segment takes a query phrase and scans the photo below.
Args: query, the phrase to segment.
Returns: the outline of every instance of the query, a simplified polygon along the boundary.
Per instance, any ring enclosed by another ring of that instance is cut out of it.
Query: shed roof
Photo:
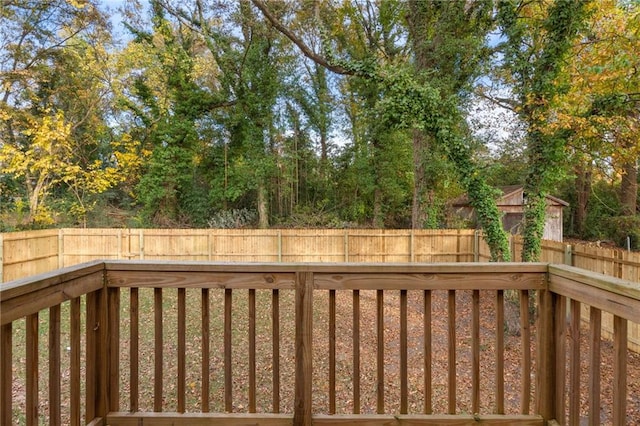
[[[507,186],[502,186],[497,188],[502,192],[502,196],[497,199],[497,204],[500,205],[502,200],[503,201],[513,196],[519,192],[525,191],[523,185],[509,185]],[[469,204],[468,194],[464,194],[452,200],[452,206],[457,207],[462,207],[470,205]],[[552,204],[560,205],[564,207],[569,206],[569,203],[559,198],[555,197],[551,195],[547,195],[546,197]]]

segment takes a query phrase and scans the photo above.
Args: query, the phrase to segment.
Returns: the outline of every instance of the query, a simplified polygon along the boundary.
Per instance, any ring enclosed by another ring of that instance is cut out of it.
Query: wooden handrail
[[[141,411],[139,376],[149,369],[138,356],[142,328],[153,328],[153,406],[157,420],[188,424],[198,417],[302,425],[321,422],[366,420],[372,424],[399,421],[408,413],[413,423],[424,424],[464,420],[459,407],[461,394],[469,394],[469,409],[477,419],[539,425],[545,420],[574,421],[580,410],[580,313],[583,305],[590,306],[591,363],[599,366],[601,311],[614,313],[614,397],[611,422],[622,425],[626,419],[626,321],[640,321],[640,291],[630,283],[566,266],[538,264],[283,264],[128,261],[99,261],[5,284],[0,289],[0,379],[0,425],[12,424],[14,406],[11,383],[23,379],[14,374],[15,321],[27,317],[26,368],[26,418],[29,423],[38,423],[40,405],[37,389],[45,378],[38,376],[41,349],[38,328],[43,316],[49,318],[49,403],[55,405],[46,410],[54,425],[64,421],[79,425],[84,411],[84,423],[127,424],[153,418],[154,413]],[[500,326],[504,318],[505,291],[514,291],[520,305],[521,349],[519,414],[505,414],[504,331]],[[431,379],[435,341],[432,335],[434,293],[445,291],[443,314],[448,312],[446,356],[449,364],[448,392],[444,411],[433,406],[434,384]],[[495,310],[495,380],[493,388],[495,406],[483,414],[481,374],[480,312],[485,291]],[[354,321],[349,343],[353,348],[352,414],[337,409],[338,370],[345,354],[338,352],[336,322]],[[192,310],[197,308],[200,349],[196,370],[200,369],[199,414],[191,414],[186,391],[195,385],[187,381],[190,359],[184,355],[191,342],[185,339]],[[54,366],[60,364],[61,324],[69,323],[70,413],[61,415],[60,383],[62,375]],[[272,367],[270,412],[261,413],[258,346],[267,337],[272,340],[270,348]],[[233,368],[238,335],[235,311],[246,302],[235,302],[237,294],[247,295],[247,381],[242,370]],[[315,412],[314,403],[317,351],[326,346],[328,373],[327,405]],[[417,414],[410,396],[418,391],[408,379],[412,352],[421,352],[424,382]],[[175,296],[172,289],[177,289],[177,342],[164,340],[165,302]],[[469,340],[470,389],[460,389],[455,367],[460,361],[459,339]],[[379,414],[361,414],[365,369],[376,378],[373,410]],[[211,413],[212,374],[224,378],[224,413]],[[528,301],[532,291],[537,295],[536,353],[531,360]],[[470,299],[469,333],[458,331],[459,293],[468,292]],[[600,394],[599,370],[594,368],[589,387],[590,414],[599,416]],[[289,350],[281,345],[291,331],[295,352],[294,377],[281,377],[289,367],[279,360]],[[176,368],[176,406],[167,408],[166,361]],[[295,330],[289,330],[281,320],[286,293],[294,294]],[[220,348],[212,346],[211,320],[218,314],[224,323],[224,340]],[[408,322],[409,315],[423,315],[422,344],[417,345]],[[385,378],[385,364],[391,355],[398,362],[399,384]],[[386,322],[398,319],[397,349],[387,349],[393,333],[385,333]],[[235,388],[239,381],[248,385],[247,405],[238,409]],[[375,335],[372,365],[360,363],[370,334]],[[316,315],[320,305],[327,306],[327,328],[318,333]],[[262,311],[270,312],[269,332],[263,336],[256,322]],[[531,366],[535,365],[535,404],[529,408]],[[125,394],[120,380],[123,354],[129,367]],[[81,359],[81,309],[84,305],[85,356]],[[293,388],[293,401],[280,401],[281,386]],[[271,308],[259,305],[259,292],[271,293]],[[392,401],[384,395],[388,386],[398,386],[398,401]],[[375,320],[369,323],[361,304],[372,303]],[[165,345],[177,345],[177,358],[168,360]],[[223,360],[223,371],[211,370],[211,361],[218,356]],[[142,308],[145,289],[154,289],[152,300]],[[212,306],[212,297],[223,294],[222,306]],[[352,308],[346,319],[342,304],[346,300]],[[190,306],[189,293],[199,301],[199,306]],[[563,370],[567,367],[570,379],[565,384]],[[571,393],[568,407],[563,406],[567,392]],[[121,322],[128,324],[126,333],[121,335]],[[122,352],[123,341],[128,342],[128,352]],[[392,303],[395,314],[386,313]],[[71,300],[69,309],[60,306]],[[352,294],[343,301],[340,294]],[[120,412],[125,406],[131,413]]]

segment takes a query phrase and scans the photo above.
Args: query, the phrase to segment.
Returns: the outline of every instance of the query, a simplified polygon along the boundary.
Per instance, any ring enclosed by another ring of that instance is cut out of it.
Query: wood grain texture
[[[618,316],[614,316],[614,332],[613,387],[613,397],[612,420],[614,425],[619,425],[626,424],[627,380],[627,334],[628,325],[627,320]]]
[[[313,273],[296,273],[295,308],[296,329],[295,334],[296,358],[295,374],[294,417],[293,421],[296,426],[312,426],[312,379],[313,366],[312,362],[313,354],[313,337],[312,333],[313,325]]]
[[[472,353],[471,357],[472,369],[472,387],[471,391],[472,411],[474,413],[480,413],[480,294],[479,290],[474,290],[472,294],[472,313],[471,336],[471,349]]]
[[[294,289],[294,277],[292,273],[276,273],[266,272],[258,273],[228,272],[166,271],[153,271],[163,273],[151,273],[147,271],[108,271],[108,285],[111,287],[186,288],[239,289]]]
[[[336,414],[336,290],[329,290],[329,337],[328,335],[329,342],[329,414]]]
[[[186,398],[186,288],[178,288],[177,301],[177,387],[177,406],[176,411],[180,413],[184,413],[186,408],[185,400]]]
[[[80,355],[81,349],[81,300],[78,296],[70,301],[70,325],[69,323],[70,336],[70,426],[80,426],[81,404],[81,390],[80,386],[81,376],[81,359]]]
[[[490,425],[503,426],[543,426],[546,422],[539,416],[506,415],[483,415],[479,416],[465,415],[378,415],[374,414],[364,415],[322,415],[318,414],[312,416],[313,424],[326,426],[339,425],[370,426],[434,426],[439,425],[462,426]],[[111,426],[143,426],[147,425],[162,426],[175,426],[182,425],[205,426],[214,425],[245,426],[249,425],[266,426],[292,426],[296,424],[291,415],[275,414],[213,414],[191,413],[182,414],[172,413],[110,413],[107,418],[107,423]]]
[[[600,426],[600,414],[601,370],[600,366],[601,360],[601,337],[602,317],[601,310],[591,307],[590,310],[590,319],[589,323],[590,335],[589,368],[590,368],[589,383],[589,426]]]
[[[275,288],[272,292],[272,412],[276,414],[280,412],[280,303],[279,290]]]
[[[384,347],[385,343],[384,336],[384,291],[379,289],[376,293],[376,333],[377,337],[376,366],[376,375],[377,379],[376,386],[376,414],[384,414],[385,409],[384,392],[385,388],[384,371]]]
[[[457,379],[456,356],[457,347],[456,340],[456,294],[455,290],[449,290],[448,293],[448,414],[455,414],[457,405],[456,388],[457,387],[456,380]]]
[[[254,289],[250,289],[248,292],[248,359],[248,409],[249,413],[256,413],[256,294]]]
[[[213,426],[217,425],[222,426],[247,426],[251,425],[262,426],[293,426],[293,417],[290,415],[276,414],[242,414],[238,413],[230,414],[208,413],[186,413],[182,414],[176,413],[131,413],[116,412],[108,414],[107,423],[111,426],[176,426],[180,425],[189,426]]]
[[[0,321],[2,325],[23,317],[60,304],[75,297],[78,297],[99,289],[103,287],[103,273],[100,271],[89,274],[85,274],[80,278],[75,278],[68,281],[64,281],[64,276],[59,277],[59,281],[52,277],[47,281],[47,285],[27,285],[23,288],[14,288],[15,292],[9,291],[0,293]],[[29,288],[33,289],[30,293],[16,290],[25,290]],[[0,288],[1,291],[5,283]]]
[[[352,334],[353,356],[353,371],[352,375],[353,395],[353,414],[360,414],[360,294],[359,290],[352,290],[353,310]]]
[[[520,290],[519,295],[521,342],[522,353],[521,368],[522,379],[521,384],[521,409],[520,414],[526,415],[530,413],[531,385],[531,337],[529,315],[529,294],[527,290]]]
[[[571,344],[571,349],[569,355],[569,414],[569,426],[579,426],[580,422],[580,405],[581,401],[580,394],[580,378],[581,374],[580,367],[580,358],[581,354],[580,341],[580,302],[572,299],[570,302],[570,322],[569,333]]]
[[[163,355],[164,351],[163,338],[163,292],[162,288],[154,288],[154,373],[153,411],[158,412],[163,411]]]
[[[580,276],[576,276],[569,278],[553,274],[550,274],[549,283],[549,289],[554,292],[561,295],[595,307],[604,311],[614,313],[621,317],[634,322],[640,322],[640,300],[628,295],[629,291],[624,291],[619,286],[613,285],[608,288],[604,288],[604,286],[590,286],[589,281],[585,282],[579,280]],[[599,283],[606,282],[606,277],[603,275]],[[612,282],[617,279],[609,278]]]
[[[209,365],[210,355],[210,298],[209,289],[203,288],[201,291],[201,332],[202,336],[201,355],[201,377],[202,381],[201,386],[201,405],[203,413],[208,413],[210,410],[209,398],[210,392],[210,369]]]
[[[233,382],[232,373],[233,375],[232,366],[232,307],[233,295],[231,289],[225,289],[224,300],[224,330],[223,334],[224,354],[224,396],[225,412],[232,412],[233,406],[233,397],[232,388]]]
[[[139,292],[138,288],[130,288],[130,310],[129,314],[130,318],[130,333],[129,340],[130,344],[129,353],[129,372],[130,394],[130,411],[134,412],[138,411],[139,397]]]
[[[108,392],[109,400],[109,411],[119,411],[120,397],[120,291],[116,288],[108,289],[108,306],[109,314],[108,335],[109,343],[107,347],[109,352],[108,366],[109,370],[108,372],[109,388]]]
[[[39,369],[38,365],[39,359],[39,335],[38,331],[39,323],[39,313],[29,315],[26,319],[26,406],[25,418],[27,426],[35,426],[38,422],[38,403]]]
[[[48,343],[49,359],[49,421],[50,426],[61,425],[61,347],[61,307],[58,305],[49,308],[49,339]]]
[[[315,288],[322,289],[353,290],[402,290],[445,289],[464,290],[531,289],[545,289],[545,277],[541,274],[499,273],[501,272],[468,274],[460,273],[407,273],[401,274],[388,271],[383,274],[377,273],[336,273],[332,274],[316,273]]]
[[[495,414],[504,414],[505,410],[504,406],[505,398],[505,390],[504,373],[505,369],[504,362],[505,339],[504,294],[504,290],[496,290],[495,304],[496,320],[495,324],[496,330],[495,367],[495,397],[496,399]]]
[[[400,360],[400,414],[408,414],[408,332],[407,309],[407,290],[401,290],[400,293]]]
[[[0,424],[5,425],[12,425],[12,407],[13,397],[12,393],[13,381],[12,357],[13,349],[13,324],[9,323],[0,327],[0,404]]]
[[[432,396],[433,392],[432,385],[432,326],[432,295],[430,290],[423,290],[423,332],[424,336],[423,351],[424,358],[423,362],[424,378],[424,414],[432,414]]]

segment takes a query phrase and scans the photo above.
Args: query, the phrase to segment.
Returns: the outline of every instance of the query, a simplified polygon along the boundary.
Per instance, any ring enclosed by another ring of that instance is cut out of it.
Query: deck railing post
[[[538,293],[538,301],[539,311],[538,320],[537,371],[536,386],[537,396],[536,400],[537,410],[537,414],[541,415],[546,422],[557,418],[556,407],[556,380],[563,380],[563,377],[557,377],[555,365],[556,360],[555,321],[554,316],[556,311],[555,307],[558,296],[549,290],[540,290]]]
[[[296,276],[295,293],[295,319],[296,323],[295,340],[296,351],[295,368],[295,381],[294,414],[293,425],[298,426],[311,426],[312,422],[312,339],[313,289],[313,282],[314,278],[312,272],[297,272]]]
[[[86,399],[86,421],[89,422],[95,418],[105,417],[109,405],[108,384],[109,353],[108,348],[108,326],[109,320],[107,312],[107,291],[106,286],[101,289],[87,294],[86,305]]]

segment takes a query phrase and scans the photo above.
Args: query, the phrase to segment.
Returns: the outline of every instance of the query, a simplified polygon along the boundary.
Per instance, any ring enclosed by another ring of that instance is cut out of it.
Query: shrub
[[[239,209],[221,210],[208,220],[208,226],[211,228],[229,229],[246,227],[254,225],[257,220],[258,215],[256,211],[245,208]]]
[[[632,250],[640,250],[640,216],[636,215],[631,216],[618,216],[609,218],[605,220],[605,227],[608,237],[614,241],[620,246],[626,248],[627,244],[627,239],[629,236],[630,242],[630,246]]]

